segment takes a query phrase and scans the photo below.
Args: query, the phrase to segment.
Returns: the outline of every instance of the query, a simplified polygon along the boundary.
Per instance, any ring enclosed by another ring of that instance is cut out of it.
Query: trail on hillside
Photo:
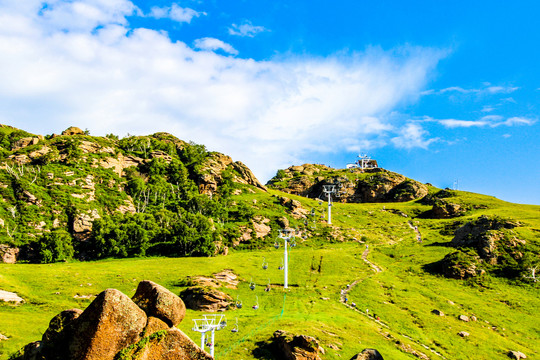
[[[417,226],[414,226],[411,221],[407,222],[407,223],[411,229],[413,229],[416,235],[416,239],[418,242],[422,242],[422,240],[420,232]]]
[[[369,314],[369,309],[363,310],[358,309],[355,303],[349,301],[348,293],[357,285],[365,280],[365,278],[361,279],[358,279],[340,290],[340,302],[350,309],[359,313],[383,327],[390,330],[392,328],[387,324],[383,322],[374,314]],[[401,333],[396,331],[399,335],[404,337],[429,351],[443,359],[447,359],[443,355],[428,346],[406,334]],[[367,246],[362,255],[362,260],[366,262],[377,273],[384,271],[378,266],[367,259],[369,253],[369,249]],[[429,360],[426,354],[416,353],[416,351],[407,349],[403,347],[400,347],[403,351],[408,352],[420,358]],[[420,234],[416,226],[415,228],[409,221],[409,225],[417,234],[417,240],[421,242]],[[387,334],[387,338],[391,339],[393,335]]]

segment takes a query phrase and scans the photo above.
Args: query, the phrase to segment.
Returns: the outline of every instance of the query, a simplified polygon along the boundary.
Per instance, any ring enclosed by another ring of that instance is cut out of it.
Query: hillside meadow
[[[233,250],[227,256],[174,258],[160,257],[113,259],[85,262],[72,261],[50,264],[0,264],[0,289],[15,292],[27,301],[19,306],[0,303],[0,332],[10,338],[0,342],[0,359],[8,359],[9,355],[28,343],[40,339],[51,318],[62,310],[72,308],[84,309],[90,303],[92,296],[107,288],[115,288],[132,297],[139,281],[147,279],[163,285],[177,294],[184,289],[186,276],[208,275],[231,268],[242,280],[237,289],[220,289],[244,303],[243,308],[225,312],[229,326],[216,333],[216,359],[274,359],[266,346],[275,330],[280,329],[316,337],[325,351],[323,359],[348,359],[365,348],[377,348],[385,359],[412,359],[424,356],[431,359],[505,359],[510,350],[522,351],[531,359],[540,355],[540,284],[492,276],[465,280],[446,279],[430,266],[454,250],[448,244],[457,225],[484,214],[519,220],[525,225],[516,231],[536,249],[540,224],[540,207],[506,203],[489,196],[460,192],[455,201],[475,205],[459,219],[431,219],[421,216],[432,207],[417,202],[374,204],[334,204],[332,212],[333,228],[329,228],[321,218],[325,203],[270,190],[246,192],[234,197],[235,202],[249,204],[258,215],[269,216],[276,211],[272,204],[279,195],[299,200],[306,209],[314,208],[317,217],[304,225],[311,227],[313,237],[297,238],[297,246],[290,250],[289,290],[283,290],[283,271],[278,270],[283,254],[283,246],[275,250],[272,238]],[[179,328],[198,343],[201,336],[192,330],[194,320],[202,314],[189,309]],[[477,320],[465,322],[457,318],[462,314]],[[347,290],[347,305],[342,302],[341,290]],[[230,332],[237,318],[239,333]],[[418,242],[414,227],[418,228],[423,242]],[[273,286],[270,292],[262,291],[269,282]],[[262,268],[263,257],[269,264],[267,271]],[[250,280],[257,284],[255,290],[249,290]],[[252,309],[257,297],[260,305],[258,310]],[[445,316],[434,315],[433,310],[440,310]],[[463,331],[470,333],[466,338],[457,334]],[[368,261],[382,270],[376,272]]]

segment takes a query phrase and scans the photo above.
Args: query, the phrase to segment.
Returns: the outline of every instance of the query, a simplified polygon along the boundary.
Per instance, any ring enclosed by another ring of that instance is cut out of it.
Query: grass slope
[[[237,290],[223,289],[234,298],[239,297],[244,303],[243,309],[227,311],[229,327],[217,333],[216,358],[229,359],[272,358],[271,354],[255,350],[269,339],[275,330],[282,329],[317,337],[326,352],[323,359],[347,359],[365,348],[377,348],[386,359],[413,359],[412,353],[422,353],[433,359],[504,358],[509,350],[519,350],[532,359],[540,354],[540,303],[538,285],[520,284],[505,279],[487,278],[481,282],[450,280],[427,271],[425,265],[439,260],[454,249],[446,246],[456,221],[463,222],[483,214],[494,214],[508,218],[518,219],[525,224],[520,233],[534,246],[540,226],[540,207],[506,203],[483,195],[460,192],[457,201],[480,206],[468,212],[464,218],[437,220],[417,217],[431,208],[418,202],[374,204],[333,204],[333,224],[345,234],[344,238],[357,241],[342,242],[312,238],[300,241],[290,254],[290,291],[283,292],[283,272],[278,269],[284,251],[274,249],[269,243],[264,249],[235,251],[229,255],[210,258],[145,258],[48,264],[0,264],[0,289],[16,292],[28,301],[22,306],[0,304],[0,332],[10,338],[0,343],[0,358],[4,359],[28,342],[40,339],[51,318],[62,310],[75,307],[84,309],[92,300],[73,298],[82,295],[94,295],[107,288],[117,288],[132,297],[139,281],[149,279],[163,285],[178,294],[182,289],[183,279],[189,275],[209,275],[226,268],[233,269],[243,280]],[[269,194],[261,192],[245,192],[234,200],[254,205],[256,214],[275,216],[273,206],[276,196],[286,196],[300,201],[306,209],[314,207],[320,215],[324,206],[315,201],[270,190]],[[199,317],[201,313],[188,310],[186,319],[178,326],[198,343],[199,334],[191,330],[193,319]],[[340,300],[340,290],[354,283],[348,294],[349,302],[356,302],[356,309],[344,305]],[[368,244],[370,249],[367,258],[384,271],[376,272],[361,258]],[[478,321],[464,322],[457,319],[459,315],[476,316]],[[327,227],[318,217],[315,226],[314,233]],[[411,226],[418,226],[423,242],[419,243]],[[240,333],[230,332],[236,317],[239,323]],[[270,263],[268,270],[262,270],[263,256]],[[440,317],[430,313],[435,308],[447,315]],[[262,291],[269,281],[274,286],[271,292]],[[260,310],[252,310],[257,295],[259,299]],[[258,285],[253,292],[248,286],[251,279]],[[457,335],[464,330],[471,335],[464,338]],[[322,258],[322,272],[316,270]],[[381,321],[374,321],[374,313]]]

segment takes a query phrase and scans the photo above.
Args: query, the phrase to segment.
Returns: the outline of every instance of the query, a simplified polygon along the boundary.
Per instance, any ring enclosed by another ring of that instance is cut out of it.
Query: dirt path
[[[362,259],[376,272],[382,272],[383,270],[379,267],[373,263],[368,260],[367,257],[369,253],[369,249],[366,245],[366,248],[362,255]]]
[[[415,231],[416,235],[416,240],[421,243],[422,241],[421,235],[419,230],[417,226],[415,226],[409,221],[408,223],[409,227]]]
[[[369,313],[369,309],[364,310],[358,309],[355,303],[349,300],[348,293],[356,286],[365,279],[358,279],[340,290],[340,302],[350,309],[351,309],[373,321],[385,328],[391,330],[391,327],[387,324],[383,322],[377,317]],[[435,350],[406,334],[400,333],[398,332],[399,335],[422,347],[441,358],[446,360],[446,358]],[[376,273],[384,271],[375,264],[366,259],[369,253],[369,249],[367,246],[362,255],[362,260],[369,264]],[[420,235],[418,229],[409,222],[409,226],[417,233],[417,240],[421,241]],[[417,352],[412,354],[416,356],[422,358]],[[425,358],[429,359],[424,353]]]

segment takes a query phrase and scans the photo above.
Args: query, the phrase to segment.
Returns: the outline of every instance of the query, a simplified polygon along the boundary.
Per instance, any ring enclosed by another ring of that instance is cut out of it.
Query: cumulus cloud
[[[389,51],[373,48],[361,53],[344,53],[326,57],[285,57],[263,61],[228,56],[214,51],[219,50],[229,54],[237,53],[232,46],[212,38],[200,39],[195,43],[196,49],[181,41],[172,42],[165,32],[141,28],[131,29],[124,18],[139,11],[131,2],[122,0],[55,1],[43,9],[39,0],[22,2],[0,3],[0,122],[41,134],[59,132],[72,125],[90,129],[92,134],[147,134],[159,131],[167,131],[182,139],[204,144],[210,149],[226,153],[250,166],[261,180],[267,179],[280,167],[312,159],[311,152],[335,152],[379,145],[392,135],[395,146],[407,148],[415,146],[425,147],[434,140],[417,124],[408,124],[402,129],[390,123],[387,114],[402,104],[416,100],[443,52],[427,48],[405,48]],[[67,19],[65,14],[77,14],[80,24]],[[77,2],[94,10],[76,10]]]
[[[253,37],[259,33],[266,31],[268,31],[265,27],[261,26],[257,26],[253,25],[250,21],[246,21],[239,25],[237,24],[232,24],[228,31],[230,35],[233,35],[245,37]]]
[[[175,3],[174,3],[169,7],[152,7],[152,8],[148,16],[154,18],[158,19],[167,18],[180,23],[185,22],[189,24],[194,17],[198,17],[202,15],[206,15],[206,12],[199,12],[194,10],[190,8],[184,8]]]
[[[231,46],[231,45],[220,40],[215,38],[205,37],[206,38],[196,39],[194,43],[194,46],[199,49],[212,51],[221,50],[229,54],[235,55],[239,52]]]

